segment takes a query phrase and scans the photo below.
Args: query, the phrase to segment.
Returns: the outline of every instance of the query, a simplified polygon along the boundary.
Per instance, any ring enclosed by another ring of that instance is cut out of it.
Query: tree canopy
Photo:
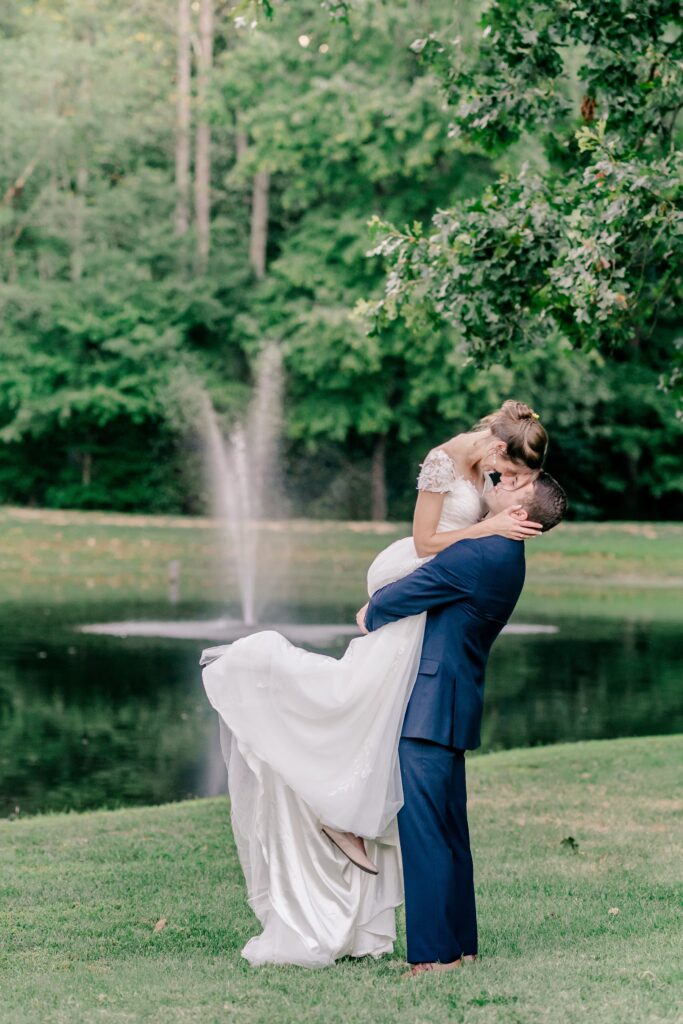
[[[483,14],[481,39],[475,55],[464,55],[460,40],[433,34],[414,41],[411,48],[440,77],[452,116],[451,137],[497,155],[523,142],[532,132],[542,147],[514,173],[504,173],[474,199],[437,211],[428,227],[418,223],[404,230],[378,223],[384,235],[374,251],[385,257],[390,267],[384,298],[371,307],[378,329],[400,316],[416,328],[442,323],[453,327],[462,352],[483,363],[542,343],[557,332],[577,347],[612,353],[616,347],[642,346],[674,327],[681,296],[681,152],[676,146],[677,116],[683,104],[683,42],[680,4],[655,0],[606,4],[589,0],[567,0],[559,4],[498,0]],[[670,383],[680,379],[680,339],[667,346],[662,368]]]
[[[683,485],[677,453],[683,428],[675,416],[680,344],[680,19],[672,3],[495,2],[482,15],[480,3],[288,0],[230,8],[208,0],[103,0],[28,0],[0,12],[0,103],[5,157],[0,175],[0,382],[0,501],[195,512],[205,508],[192,408],[184,403],[183,381],[200,380],[228,424],[248,401],[256,355],[266,340],[282,344],[287,374],[285,459],[294,510],[316,515],[409,516],[418,461],[426,451],[513,394],[540,409],[552,435],[550,467],[566,482],[575,515],[680,515]]]

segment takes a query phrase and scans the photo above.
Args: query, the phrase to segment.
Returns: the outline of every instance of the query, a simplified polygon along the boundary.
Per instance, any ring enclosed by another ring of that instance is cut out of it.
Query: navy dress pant
[[[400,740],[399,753],[405,804],[398,814],[398,821],[404,872],[407,943],[407,958],[410,963],[435,962],[449,963],[464,955],[477,953],[477,933],[473,870],[467,819],[465,761],[465,752],[424,740],[404,737]]]

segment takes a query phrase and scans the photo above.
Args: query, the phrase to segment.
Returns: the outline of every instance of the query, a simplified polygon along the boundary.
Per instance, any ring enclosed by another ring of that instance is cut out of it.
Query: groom
[[[479,747],[486,661],[492,644],[511,615],[523,587],[525,572],[524,543],[496,535],[454,543],[408,576],[378,590],[358,615],[359,626],[369,632],[402,617],[428,611],[419,670],[404,719],[399,749],[404,801],[398,820],[404,871],[408,961],[412,964],[410,975],[459,967],[464,959],[473,960],[477,953],[477,931],[473,871],[466,810],[465,750]],[[498,484],[485,496],[491,515],[517,504],[523,506],[510,514],[540,523],[545,533],[563,518],[567,502],[563,490],[550,475],[544,473],[511,492]]]

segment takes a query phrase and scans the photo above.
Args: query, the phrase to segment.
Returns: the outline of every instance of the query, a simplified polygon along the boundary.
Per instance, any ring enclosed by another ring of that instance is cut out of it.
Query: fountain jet
[[[244,625],[252,625],[257,622],[262,598],[258,588],[259,558],[259,521],[274,513],[282,514],[280,475],[278,471],[278,451],[282,428],[282,363],[280,349],[276,344],[267,344],[262,351],[257,366],[255,390],[244,425],[238,422],[225,438],[222,433],[216,413],[208,396],[203,394],[202,415],[206,442],[207,474],[211,492],[213,513],[222,522],[223,548],[227,579],[236,571]],[[261,562],[265,561],[261,550]]]

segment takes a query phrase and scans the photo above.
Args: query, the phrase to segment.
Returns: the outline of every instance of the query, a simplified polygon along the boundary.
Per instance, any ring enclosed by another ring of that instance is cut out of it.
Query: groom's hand
[[[363,634],[368,634],[369,630],[365,627],[365,619],[368,607],[367,601],[366,603],[358,612],[356,616],[356,620],[358,627]]]

